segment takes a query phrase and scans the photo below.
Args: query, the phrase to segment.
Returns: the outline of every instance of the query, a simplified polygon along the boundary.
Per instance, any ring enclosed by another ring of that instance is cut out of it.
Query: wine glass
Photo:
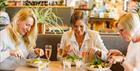
[[[57,58],[60,58],[62,55],[62,48],[60,48],[60,43],[58,43],[57,46]]]
[[[52,50],[52,45],[45,45],[45,55],[48,60],[50,59]]]
[[[86,60],[88,53],[86,50],[83,50],[81,54],[83,62],[86,63]]]

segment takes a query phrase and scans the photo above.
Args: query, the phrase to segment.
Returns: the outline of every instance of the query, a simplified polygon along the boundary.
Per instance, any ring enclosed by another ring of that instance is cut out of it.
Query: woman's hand
[[[122,62],[123,61],[125,57],[123,56],[112,56],[112,59],[116,62]]]
[[[35,52],[37,56],[43,56],[44,54],[44,53],[43,49],[37,48],[35,48],[34,51]]]
[[[66,45],[63,49],[63,51],[62,56],[64,57],[69,53],[72,51],[70,44]]]
[[[88,55],[93,56],[95,52],[95,49],[93,48],[89,48]]]
[[[22,57],[21,56],[20,52],[17,50],[10,50],[10,56],[20,57],[18,58]]]
[[[110,51],[109,49],[108,55],[107,53],[108,58],[112,56],[123,56],[122,52],[120,52],[120,51],[115,49],[111,49]]]
[[[109,63],[111,64],[115,64],[117,62],[122,62],[124,58],[124,54],[123,56],[122,52],[120,52],[120,51],[115,49],[111,49],[110,51],[109,49],[108,55],[107,53]]]

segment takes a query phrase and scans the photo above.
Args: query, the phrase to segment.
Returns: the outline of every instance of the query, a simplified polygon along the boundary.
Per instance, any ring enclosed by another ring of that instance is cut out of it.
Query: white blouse
[[[13,57],[15,56],[10,56],[9,51],[9,50],[13,50],[17,49],[18,48],[19,53],[20,51],[21,56],[25,58],[29,57],[27,56],[31,56],[31,57],[35,55],[34,51],[32,50],[29,54],[29,51],[27,50],[25,45],[24,44],[23,40],[21,40],[19,46],[17,46],[17,48],[15,47],[15,43],[13,42],[11,37],[9,35],[9,31],[7,29],[3,29],[5,30],[0,31],[0,70],[13,70],[18,66],[26,64],[25,63],[25,61],[22,57],[21,60],[20,58]],[[19,38],[21,38],[20,36]]]
[[[132,65],[134,67],[133,70],[134,71],[140,71],[140,42],[135,42],[137,43],[131,42],[130,43],[128,47],[126,58],[125,62],[124,63]]]
[[[94,49],[102,51],[102,56],[101,56],[103,60],[106,60],[107,56],[106,55],[108,51],[104,45],[102,40],[98,32],[91,30],[87,30],[85,33],[85,37],[82,44],[80,49],[79,50],[79,46],[76,40],[75,36],[74,31],[70,31],[66,32],[62,35],[61,42],[61,43],[60,47],[63,48],[67,45],[68,45],[69,43],[72,48],[70,49],[74,50],[69,54],[74,54],[79,55],[83,52],[81,51],[89,51],[89,48],[94,48]]]

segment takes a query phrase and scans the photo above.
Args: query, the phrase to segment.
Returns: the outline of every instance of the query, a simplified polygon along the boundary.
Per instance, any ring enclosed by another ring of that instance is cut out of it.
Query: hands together
[[[111,50],[110,49],[107,55],[108,57],[108,61],[112,64],[116,64],[114,63],[118,62],[122,63],[123,62],[125,58],[123,54],[118,50],[114,49]]]

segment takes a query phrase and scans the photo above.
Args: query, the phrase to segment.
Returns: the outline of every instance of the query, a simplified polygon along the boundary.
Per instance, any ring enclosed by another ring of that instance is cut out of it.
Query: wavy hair
[[[36,46],[37,32],[38,34],[37,27],[37,22],[36,17],[32,9],[30,8],[24,8],[20,10],[14,17],[10,25],[7,27],[9,30],[10,37],[12,38],[13,42],[15,42],[16,46],[18,46],[20,44],[21,36],[18,31],[18,27],[16,26],[18,26],[18,22],[20,21],[24,21],[25,20],[29,17],[32,17],[34,21],[33,26],[32,26],[30,31],[28,32],[27,33],[24,37],[23,35],[22,41],[23,40],[27,48],[30,48],[28,49],[35,47]]]

